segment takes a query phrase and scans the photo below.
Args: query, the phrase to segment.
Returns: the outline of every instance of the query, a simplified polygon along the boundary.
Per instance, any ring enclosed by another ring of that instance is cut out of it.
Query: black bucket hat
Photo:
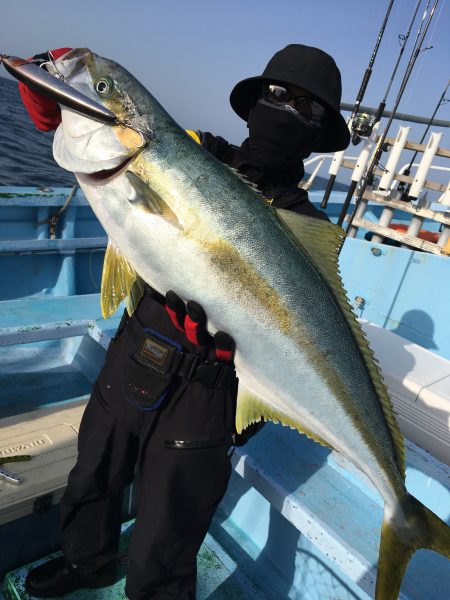
[[[350,137],[348,126],[340,112],[341,90],[341,77],[339,69],[331,56],[318,48],[297,44],[290,44],[275,54],[270,60],[261,76],[244,79],[235,86],[230,95],[230,103],[234,111],[244,120],[248,121],[250,110],[260,95],[262,83],[290,84],[303,88],[319,99],[327,108],[327,118],[324,123],[324,127],[315,151],[326,152],[331,152],[345,149],[349,145]]]

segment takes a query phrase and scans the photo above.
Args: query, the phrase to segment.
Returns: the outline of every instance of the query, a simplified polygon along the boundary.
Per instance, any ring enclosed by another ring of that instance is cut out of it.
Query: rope
[[[37,222],[38,225],[48,223],[50,227],[49,228],[50,239],[56,239],[56,228],[58,220],[61,215],[66,209],[74,196],[78,187],[76,183],[72,188],[65,201],[63,205],[52,215],[47,219]]]

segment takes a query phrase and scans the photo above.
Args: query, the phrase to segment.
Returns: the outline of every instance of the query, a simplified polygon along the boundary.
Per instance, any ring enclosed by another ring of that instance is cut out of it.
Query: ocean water
[[[52,150],[53,132],[43,132],[36,129],[21,101],[16,81],[0,77],[0,186],[51,187],[71,187],[77,182],[73,174],[60,168],[53,159]],[[311,189],[324,189],[328,180],[317,176]],[[334,190],[346,190],[347,186],[336,181]]]
[[[0,77],[0,185],[7,186],[48,187],[71,187],[76,181],[73,174],[60,168],[53,159],[52,150],[53,133],[37,131],[20,99],[16,81]]]

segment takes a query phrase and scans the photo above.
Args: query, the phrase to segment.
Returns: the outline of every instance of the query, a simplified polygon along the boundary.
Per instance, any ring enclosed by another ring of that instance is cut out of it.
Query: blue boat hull
[[[232,458],[235,470],[226,496],[212,524],[210,534],[237,563],[241,572],[259,588],[262,598],[301,598],[307,600],[364,600],[373,595],[383,502],[367,480],[342,458],[289,429],[269,425]],[[106,236],[79,190],[56,222],[56,238],[51,240],[48,218],[64,205],[69,189],[38,193],[33,189],[2,188],[0,202],[3,217],[0,227],[0,268],[5,285],[1,287],[0,306],[1,383],[0,418],[39,413],[43,408],[57,411],[85,399],[102,363],[105,348],[118,323],[118,317],[104,322],[99,311],[99,291]],[[450,360],[450,327],[444,299],[450,297],[450,259],[370,242],[360,238],[346,240],[339,260],[345,287],[358,315],[428,349]],[[58,548],[58,507],[35,497],[27,514],[0,526],[1,563],[4,572],[40,557]],[[450,521],[450,470],[409,442],[407,484],[409,490],[444,519]],[[429,551],[420,551],[412,560],[402,587],[403,597],[412,600],[446,600],[450,583],[450,562]],[[130,518],[135,511],[132,487],[124,497],[123,518]],[[330,204],[329,214],[336,219],[341,198]],[[319,203],[322,195],[310,194]]]

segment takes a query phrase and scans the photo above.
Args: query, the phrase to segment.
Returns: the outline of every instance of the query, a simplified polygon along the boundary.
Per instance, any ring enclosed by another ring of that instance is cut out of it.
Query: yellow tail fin
[[[450,559],[450,527],[431,511],[412,496],[407,495],[404,505],[404,512],[407,518],[407,528],[396,527],[394,523],[384,520],[382,528],[375,599],[380,600],[397,600],[404,575],[410,559],[414,552],[421,548],[431,549]]]

